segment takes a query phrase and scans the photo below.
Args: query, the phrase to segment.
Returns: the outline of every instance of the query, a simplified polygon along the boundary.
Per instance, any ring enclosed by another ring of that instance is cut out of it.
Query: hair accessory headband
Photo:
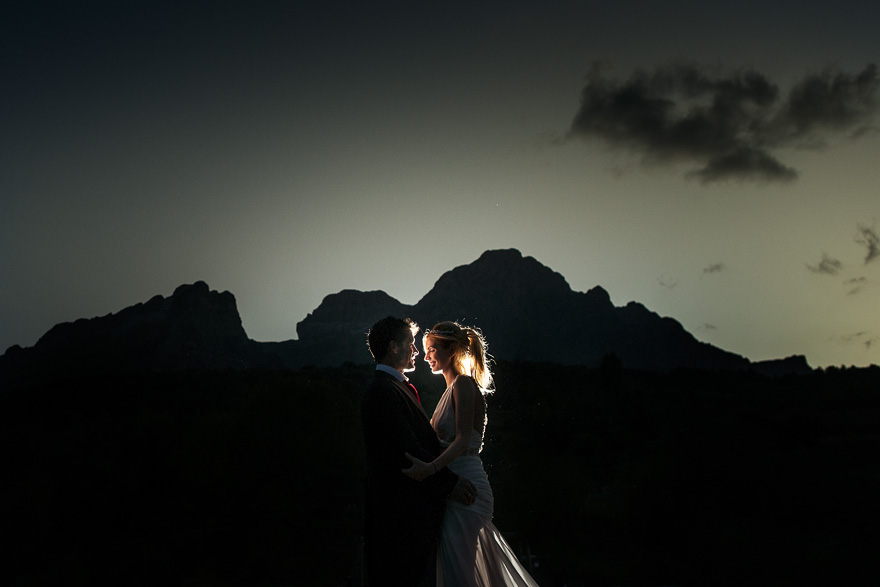
[[[457,331],[449,330],[439,330],[425,329],[425,336],[433,334],[438,335],[454,335]]]

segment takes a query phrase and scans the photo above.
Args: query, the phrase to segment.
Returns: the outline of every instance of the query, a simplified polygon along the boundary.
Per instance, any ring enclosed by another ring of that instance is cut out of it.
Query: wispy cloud
[[[867,251],[865,256],[864,263],[867,264],[873,261],[878,257],[880,257],[880,239],[874,229],[872,228],[860,225],[858,228],[858,234],[855,239],[856,242],[866,247]]]
[[[841,336],[840,340],[844,345],[855,344],[860,344],[865,346],[866,350],[870,350],[872,346],[878,342],[878,337],[868,331],[861,331],[855,333]]]
[[[844,281],[844,285],[851,287],[850,291],[848,291],[847,295],[854,295],[861,291],[868,283],[867,277],[861,276],[863,277],[854,278]]]
[[[675,288],[678,284],[678,280],[673,280],[665,276],[661,276],[657,278],[658,283],[663,287],[670,290]]]
[[[703,274],[708,274],[719,273],[725,269],[725,264],[720,262],[718,263],[712,264],[704,268],[702,271]]]
[[[840,260],[829,257],[827,254],[823,253],[822,258],[818,264],[814,265],[807,264],[807,268],[814,273],[833,275],[837,275],[843,267],[843,264]]]
[[[689,63],[676,63],[649,71],[636,70],[625,82],[607,77],[603,66],[596,64],[589,70],[579,106],[567,137],[598,138],[615,147],[639,154],[648,163],[684,163],[695,166],[687,175],[706,183],[732,179],[758,181],[792,181],[798,172],[779,160],[774,152],[787,147],[822,148],[835,136],[857,137],[870,131],[877,108],[876,94],[880,81],[876,65],[870,64],[860,73],[852,74],[829,69],[806,77],[792,87],[783,98],[777,86],[757,70],[745,69],[727,73]]]

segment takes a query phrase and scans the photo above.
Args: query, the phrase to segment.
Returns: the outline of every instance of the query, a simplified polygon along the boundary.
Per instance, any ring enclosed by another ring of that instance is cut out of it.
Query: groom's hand
[[[411,464],[410,468],[402,469],[402,473],[418,481],[420,481],[426,478],[436,471],[434,467],[430,464],[420,460],[405,452],[405,457],[410,460]]]
[[[477,491],[473,484],[468,480],[460,476],[449,497],[455,500],[468,505],[472,504],[476,499],[477,495]]]

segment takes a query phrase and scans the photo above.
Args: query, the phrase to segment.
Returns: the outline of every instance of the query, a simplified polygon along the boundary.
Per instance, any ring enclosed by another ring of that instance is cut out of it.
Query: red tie
[[[406,381],[406,384],[411,390],[415,396],[418,403],[421,405],[421,403],[419,395],[414,385],[408,381]]]

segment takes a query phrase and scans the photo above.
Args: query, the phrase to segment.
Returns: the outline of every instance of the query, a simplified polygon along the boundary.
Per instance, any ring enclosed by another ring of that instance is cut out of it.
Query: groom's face
[[[412,331],[408,331],[405,338],[400,342],[395,342],[392,348],[394,364],[392,366],[403,372],[409,372],[415,370],[415,359],[419,352],[415,344],[415,340]]]

